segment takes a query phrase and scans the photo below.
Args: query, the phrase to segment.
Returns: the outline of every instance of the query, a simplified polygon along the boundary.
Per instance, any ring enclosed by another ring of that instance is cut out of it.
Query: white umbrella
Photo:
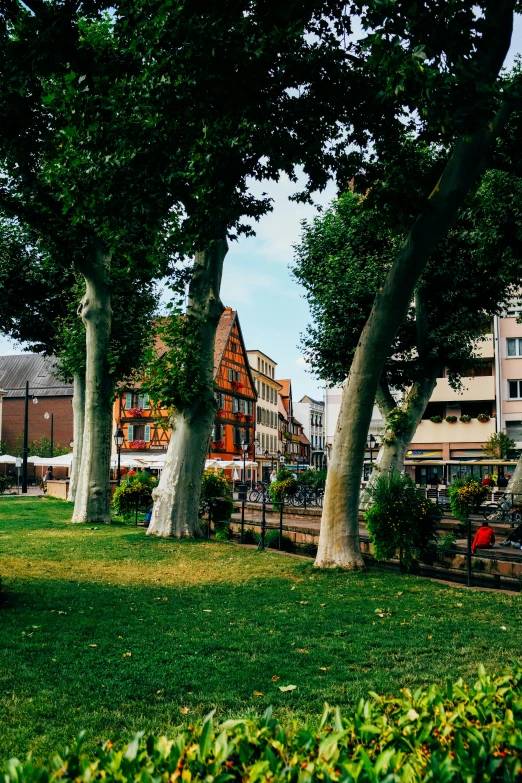
[[[72,452],[64,455],[59,456],[51,458],[39,458],[42,460],[38,464],[45,464],[49,466],[66,467],[71,467],[72,463],[73,456]]]
[[[16,464],[16,457],[9,455],[5,454],[7,455],[0,455],[0,464]]]
[[[240,479],[239,470],[238,472],[237,468],[234,468],[232,477],[233,481],[237,481]]]

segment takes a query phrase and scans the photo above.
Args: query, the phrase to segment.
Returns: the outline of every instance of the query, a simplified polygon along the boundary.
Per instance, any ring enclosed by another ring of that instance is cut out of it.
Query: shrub
[[[0,494],[3,494],[13,486],[15,482],[11,476],[4,475],[6,476],[0,476]]]
[[[454,415],[448,415],[450,416],[446,416],[446,422],[450,423],[454,423],[457,421],[457,417]]]
[[[228,528],[226,534],[224,525],[215,527],[216,531],[216,538],[230,538],[232,534],[229,528],[230,520],[234,509],[232,484],[227,477],[223,473],[212,469],[204,472],[202,479],[200,502],[200,516],[208,512],[209,504],[212,503],[212,518],[215,523],[219,522],[228,523]]]
[[[472,417],[470,415],[464,414],[460,417],[460,421],[465,423],[469,423],[470,422]]]
[[[283,501],[287,495],[293,495],[297,491],[298,483],[289,469],[284,466],[281,466],[278,471],[276,481],[271,483],[269,489],[271,499],[273,503],[279,503]]]
[[[520,668],[490,677],[480,665],[477,682],[467,686],[461,679],[454,683],[411,691],[405,688],[398,697],[370,694],[369,699],[360,699],[355,710],[346,717],[326,704],[319,724],[305,725],[296,720],[286,727],[274,720],[270,706],[263,717],[231,719],[215,726],[212,712],[201,722],[184,729],[174,738],[147,736],[140,731],[123,750],[106,741],[91,755],[82,749],[83,732],[72,747],[54,756],[50,765],[40,766],[29,756],[24,763],[12,758],[4,765],[3,783],[55,783],[60,780],[81,782],[101,780],[105,783],[144,783],[148,781],[214,781],[218,783],[264,783],[310,783],[314,781],[349,783],[418,783],[430,781],[441,783],[462,783],[470,781],[517,781],[522,771],[520,749],[522,745],[522,672]]]
[[[139,472],[134,475],[130,475],[125,476],[120,485],[115,491],[113,499],[113,505],[118,515],[128,519],[135,511],[139,497],[143,495],[150,495],[157,483],[156,477],[144,472]]]
[[[229,540],[233,538],[233,534],[230,523],[229,521],[217,519],[213,524],[214,531],[216,540]]]
[[[313,469],[309,469],[299,475],[300,481],[303,485],[309,486],[315,489],[320,489],[324,488],[326,481],[327,471],[324,469],[319,470]]]
[[[393,470],[390,474],[380,474],[368,488],[368,495],[371,506],[364,513],[370,538],[373,544],[375,557],[380,560],[393,558],[398,550],[401,564],[409,567],[416,557],[429,558],[433,556],[437,537],[437,528],[441,510],[421,492],[410,477]]]
[[[279,549],[279,530],[271,529],[265,532],[265,547],[275,549]],[[289,537],[283,534],[281,538],[281,551],[285,551],[289,552],[294,550],[294,543]],[[261,536],[261,532],[256,532],[255,536],[256,538],[256,543],[259,543]]]
[[[506,433],[501,432],[491,434],[482,447],[482,450],[485,456],[490,456],[500,460],[507,460],[511,451],[515,449],[516,445],[515,441],[509,437]]]
[[[442,416],[439,415],[435,415],[430,417],[430,421],[434,423],[441,423],[442,421]]]
[[[244,530],[243,543],[246,544],[255,544],[256,542],[256,533],[254,529],[255,528],[247,528]]]
[[[486,413],[481,413],[477,415],[478,422],[479,421],[484,423],[490,420],[490,415]]]
[[[481,484],[482,483],[471,477],[462,477],[464,478],[455,479],[448,488],[451,510],[455,518],[463,521],[467,520],[470,514],[479,510],[480,506],[490,492],[490,488]]]

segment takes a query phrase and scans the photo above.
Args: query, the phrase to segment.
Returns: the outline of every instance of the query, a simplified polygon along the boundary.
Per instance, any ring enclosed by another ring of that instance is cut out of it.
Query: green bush
[[[255,544],[256,542],[256,533],[254,529],[255,528],[246,528],[244,531],[243,539],[243,543],[246,544]]]
[[[265,548],[279,549],[279,530],[271,529],[265,532]],[[294,548],[293,541],[287,536],[283,534],[281,538],[281,551],[291,552]],[[261,536],[261,532],[256,532],[255,536],[256,538],[256,543],[259,543]]]
[[[216,537],[222,539],[231,537],[230,522],[234,508],[232,484],[224,474],[215,470],[206,470],[203,475],[202,480],[200,502],[200,516],[208,513],[209,503],[212,502],[212,519],[214,523],[228,523],[227,533],[224,533],[226,525],[216,526]]]
[[[284,466],[281,466],[278,471],[276,481],[271,483],[269,487],[270,496],[273,503],[280,503],[289,495],[293,495],[297,491],[298,483],[289,469]]]
[[[393,470],[390,474],[381,474],[366,488],[371,506],[364,513],[370,538],[373,544],[375,557],[380,560],[393,558],[398,552],[402,564],[408,568],[417,557],[429,560],[433,557],[437,539],[437,528],[441,513],[440,509],[423,495],[410,477]]]
[[[113,505],[118,515],[128,519],[131,515],[135,513],[136,505],[138,498],[143,495],[150,495],[157,483],[156,478],[150,474],[145,472],[140,472],[133,475],[127,475],[116,490],[113,499]]]
[[[13,486],[15,482],[11,476],[3,475],[0,478],[0,494],[3,494]]]
[[[469,476],[454,480],[448,489],[451,511],[455,518],[463,521],[467,520],[470,514],[478,511],[480,507],[491,491],[490,487],[482,485],[481,482]]]
[[[217,783],[311,783],[318,780],[327,783],[457,783],[518,781],[521,775],[522,721],[522,669],[490,677],[480,665],[477,682],[469,686],[462,681],[412,692],[405,688],[398,697],[370,694],[370,698],[360,700],[353,714],[343,718],[338,708],[332,709],[326,704],[319,725],[306,726],[296,721],[285,728],[273,718],[270,707],[261,719],[238,718],[215,725],[212,712],[201,723],[181,731],[174,739],[147,737],[140,731],[122,751],[107,741],[91,755],[82,750],[82,734],[73,747],[54,757],[49,765],[39,766],[29,755],[25,763],[12,758],[6,763],[3,772],[3,783],[55,783],[61,780],[85,783],[96,781],[107,783],[195,782],[202,781]],[[291,691],[285,695],[291,700],[294,696]]]
[[[327,472],[325,469],[318,470],[316,469],[309,469],[299,474],[299,482],[315,489],[322,489],[325,487]]]

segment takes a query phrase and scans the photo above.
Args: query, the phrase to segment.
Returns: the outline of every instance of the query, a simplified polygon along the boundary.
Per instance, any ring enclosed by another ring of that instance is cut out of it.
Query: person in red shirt
[[[474,554],[476,548],[491,548],[495,542],[495,536],[486,519],[477,531],[473,540],[471,550]]]
[[[486,475],[482,480],[482,485],[494,487],[492,486],[495,486],[494,482],[491,477],[490,474],[486,474]]]

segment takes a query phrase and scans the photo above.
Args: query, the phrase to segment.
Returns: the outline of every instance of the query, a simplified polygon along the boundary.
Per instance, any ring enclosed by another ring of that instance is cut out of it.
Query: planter
[[[141,417],[143,414],[143,409],[139,407],[133,407],[135,408],[130,408],[128,411],[128,415],[132,417]]]
[[[227,413],[228,412],[224,409],[219,409],[218,411],[217,409],[216,415],[219,417],[225,417]]]
[[[479,414],[477,417],[478,421],[482,423],[485,423],[489,421],[491,419],[490,418],[489,414]]]
[[[431,418],[430,416],[430,421],[433,423],[441,423],[442,421],[442,416],[432,416]]]
[[[454,423],[457,422],[457,417],[453,415],[451,415],[446,417],[446,422],[450,423]]]
[[[464,423],[469,423],[471,420],[471,416],[464,414],[464,415],[460,417],[460,421]]]
[[[225,442],[223,441],[218,441],[213,444],[213,448],[216,450],[224,450],[225,448]]]
[[[137,440],[129,441],[128,445],[130,448],[137,449],[145,449],[146,445],[145,441],[140,439]]]

